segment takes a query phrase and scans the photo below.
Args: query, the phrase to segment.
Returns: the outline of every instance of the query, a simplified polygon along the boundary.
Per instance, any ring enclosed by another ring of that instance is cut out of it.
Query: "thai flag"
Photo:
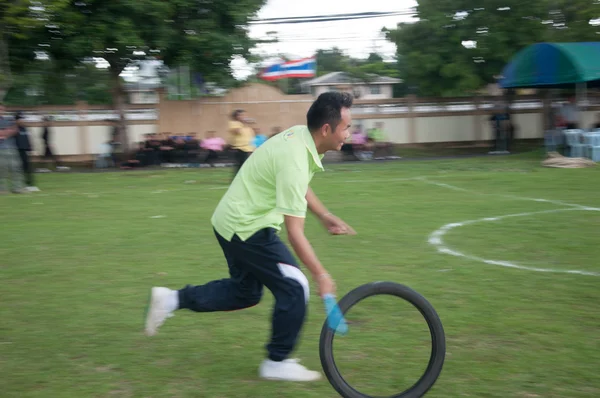
[[[272,81],[284,78],[308,78],[316,76],[316,56],[312,57],[275,64],[266,68],[261,72],[260,76],[263,80]]]

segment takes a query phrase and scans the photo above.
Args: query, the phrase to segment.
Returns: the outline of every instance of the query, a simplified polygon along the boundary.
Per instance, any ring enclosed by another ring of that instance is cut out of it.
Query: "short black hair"
[[[349,93],[332,91],[321,94],[313,103],[307,113],[307,126],[310,132],[314,132],[320,129],[325,124],[329,124],[334,130],[341,121],[341,112],[342,108],[350,108],[353,103],[353,96]]]
[[[234,120],[238,119],[237,118],[240,114],[245,112],[245,110],[241,109],[237,109],[232,113],[231,118]]]

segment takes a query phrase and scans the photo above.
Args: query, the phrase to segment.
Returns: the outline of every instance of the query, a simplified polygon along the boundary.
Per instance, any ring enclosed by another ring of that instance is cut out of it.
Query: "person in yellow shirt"
[[[255,149],[253,142],[255,137],[254,131],[247,123],[248,119],[245,110],[238,109],[233,112],[228,128],[230,135],[230,143],[231,147],[234,152],[235,161],[234,170],[234,179],[246,160]]]

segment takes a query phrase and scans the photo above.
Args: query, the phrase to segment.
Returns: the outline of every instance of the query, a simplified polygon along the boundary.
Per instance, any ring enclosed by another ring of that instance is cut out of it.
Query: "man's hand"
[[[309,186],[306,196],[308,207],[319,219],[327,230],[334,235],[355,235],[356,233],[352,228],[343,221],[329,212],[327,210],[314,193]]]
[[[318,287],[318,293],[322,299],[326,294],[330,294],[335,295],[336,293],[336,286],[330,275],[326,273],[317,275],[313,275],[313,278]]]
[[[342,220],[332,214],[329,213],[321,216],[321,222],[331,235],[356,235],[356,231]]]

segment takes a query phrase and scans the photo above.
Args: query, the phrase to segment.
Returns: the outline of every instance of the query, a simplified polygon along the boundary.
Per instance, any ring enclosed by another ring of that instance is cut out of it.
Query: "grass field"
[[[600,397],[600,241],[600,212],[572,205],[600,208],[600,169],[545,169],[536,154],[514,157],[340,165],[333,165],[313,180],[313,188],[330,209],[350,223],[359,234],[351,237],[329,237],[311,216],[307,222],[307,233],[321,259],[336,279],[339,296],[369,281],[388,280],[406,284],[424,295],[438,311],[447,333],[447,356],[443,373],[427,397]],[[308,397],[321,398],[338,396],[325,379],[311,385],[259,381],[256,373],[268,336],[272,297],[268,292],[260,306],[234,313],[176,313],[152,339],[142,335],[143,315],[149,288],[155,285],[177,288],[227,276],[225,263],[209,223],[210,214],[229,183],[230,169],[198,169],[107,173],[37,175],[41,193],[0,197],[0,275],[2,283],[0,314],[0,396],[5,397]],[[394,299],[377,297],[360,304],[349,313],[350,335],[335,340],[335,351],[343,374],[358,388],[372,394],[389,395],[417,378],[425,365],[428,343],[423,323],[414,310]],[[296,356],[311,368],[319,369],[318,340],[325,314],[313,287],[308,318]],[[588,275],[536,271],[495,265],[481,260],[551,271],[584,270]],[[429,241],[433,233],[447,224],[481,220],[446,229],[436,246]],[[520,215],[492,220],[481,219],[513,214]],[[451,250],[455,255],[439,252],[437,248]]]

